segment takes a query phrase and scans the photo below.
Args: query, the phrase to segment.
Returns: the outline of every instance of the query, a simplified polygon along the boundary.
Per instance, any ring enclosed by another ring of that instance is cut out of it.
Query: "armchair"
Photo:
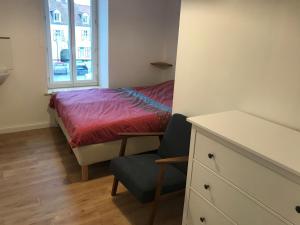
[[[121,133],[122,141],[119,158],[113,159],[110,166],[114,176],[114,180],[112,190],[112,196],[116,196],[119,180],[140,202],[145,203],[153,201],[153,205],[151,215],[149,221],[149,225],[153,225],[159,200],[161,195],[183,190],[185,188],[189,147],[191,126],[186,120],[185,116],[178,114],[174,114],[171,119],[168,125],[165,133],[146,133],[142,134],[134,133]],[[136,137],[138,136],[156,136],[160,137],[161,143],[156,152],[130,156],[125,156],[127,139],[131,137]]]

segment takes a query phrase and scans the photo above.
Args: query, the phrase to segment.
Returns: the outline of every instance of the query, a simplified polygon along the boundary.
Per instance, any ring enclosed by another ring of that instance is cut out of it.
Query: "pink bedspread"
[[[95,89],[61,92],[53,95],[50,101],[50,107],[54,108],[63,122],[71,138],[70,143],[72,147],[75,147],[112,141],[119,139],[118,133],[123,132],[158,132],[164,130],[171,115],[173,96],[174,81],[168,81],[158,85],[147,87],[126,88],[112,89]]]

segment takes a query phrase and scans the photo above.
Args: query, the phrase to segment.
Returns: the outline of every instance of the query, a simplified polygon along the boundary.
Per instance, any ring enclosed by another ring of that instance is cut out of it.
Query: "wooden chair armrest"
[[[179,157],[174,157],[162,159],[159,159],[154,162],[157,164],[170,164],[177,163],[188,162],[189,157],[187,156],[181,156]]]
[[[122,137],[137,137],[142,136],[140,137],[145,136],[163,136],[164,134],[164,132],[140,132],[142,133],[136,132],[125,132],[117,134]]]

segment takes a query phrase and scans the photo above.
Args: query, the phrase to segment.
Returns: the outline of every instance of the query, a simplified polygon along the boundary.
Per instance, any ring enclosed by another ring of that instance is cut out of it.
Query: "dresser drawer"
[[[191,187],[198,192],[216,207],[222,211],[231,218],[236,221],[240,224],[245,225],[284,225],[285,223],[254,201],[226,182],[198,163],[193,163],[193,171],[191,183]]]
[[[296,212],[296,208],[300,203],[300,186],[285,178],[281,175],[251,160],[215,141],[197,132],[195,143],[195,153],[194,158],[206,166],[231,182],[235,185],[243,190],[287,219],[293,223],[300,224],[300,214]]]
[[[187,221],[187,225],[236,225],[236,224],[230,221],[216,209],[202,198],[192,191],[190,193],[188,209]]]

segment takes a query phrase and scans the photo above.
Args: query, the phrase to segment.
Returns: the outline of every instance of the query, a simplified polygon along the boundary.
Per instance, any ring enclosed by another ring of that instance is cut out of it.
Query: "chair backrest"
[[[158,150],[158,154],[163,158],[173,157],[180,156],[187,156],[189,153],[190,140],[191,130],[191,124],[186,121],[187,117],[183,115],[179,114],[174,114],[170,120],[169,122],[163,139]],[[187,163],[182,163],[184,164],[174,164],[174,167],[175,166],[183,172],[186,173],[187,167]]]

